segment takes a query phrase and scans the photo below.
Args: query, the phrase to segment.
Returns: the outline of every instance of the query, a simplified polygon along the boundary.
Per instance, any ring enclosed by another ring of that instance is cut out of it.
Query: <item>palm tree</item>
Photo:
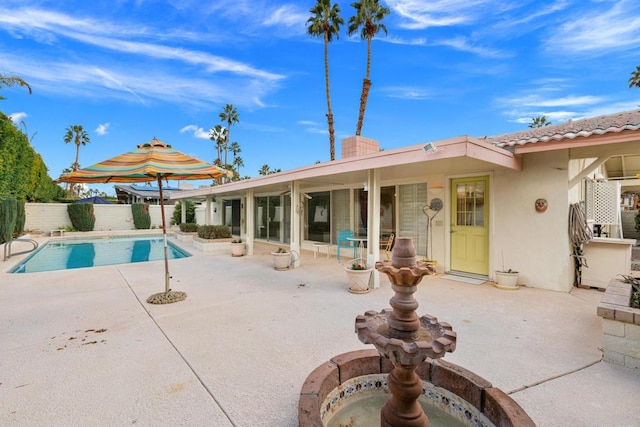
[[[236,176],[234,176],[234,180],[240,179],[240,168],[245,166],[242,157],[238,156],[234,157],[233,164],[235,168],[236,172]]]
[[[17,85],[23,87],[27,87],[29,94],[32,94],[32,90],[29,84],[20,77],[14,76],[4,75],[0,74],[0,88],[5,87],[12,87]],[[4,97],[0,96],[0,100],[4,100]]]
[[[344,21],[339,15],[340,9],[337,3],[331,5],[329,0],[317,0],[317,4],[309,10],[313,15],[307,21],[307,34],[311,36],[323,37],[324,41],[324,56],[325,78],[327,105],[328,110],[327,115],[330,143],[330,161],[335,160],[335,135],[333,114],[331,106],[329,74],[328,44],[332,41],[333,37],[339,38],[340,25],[344,25]]]
[[[235,161],[235,159],[237,156],[242,150],[238,142],[232,142],[229,147],[229,151],[231,151]]]
[[[527,127],[532,128],[538,128],[550,125],[552,124],[551,122],[547,120],[546,116],[542,115],[543,116],[534,117]]]
[[[222,163],[221,159],[222,155],[222,150],[226,136],[227,131],[224,127],[219,124],[218,123],[215,127],[210,129],[210,140],[214,142],[216,146],[217,154],[217,160],[213,162],[219,167]]]
[[[264,164],[258,171],[259,175],[268,175],[270,170],[270,166],[268,164]]]
[[[229,139],[230,129],[232,124],[239,123],[239,116],[236,108],[231,104],[226,104],[223,110],[219,115],[221,121],[227,122],[227,128],[226,137],[224,143],[224,155],[225,153],[224,161],[224,165],[227,165],[227,155],[229,148]],[[227,181],[229,179],[227,176]]]
[[[89,143],[90,139],[88,135],[81,125],[73,125],[66,128],[67,131],[64,137],[64,142],[68,143],[73,141],[76,146],[76,155],[74,164],[72,166],[74,171],[79,168],[79,153],[80,145],[85,145]]]
[[[348,34],[351,35],[360,30],[360,37],[367,40],[367,57],[366,74],[363,80],[363,86],[360,101],[360,107],[356,135],[360,136],[368,97],[371,84],[370,77],[371,51],[371,40],[381,29],[387,35],[387,30],[385,25],[380,22],[390,13],[389,9],[379,4],[377,0],[361,0],[350,5],[356,9],[356,15],[352,16],[349,20]]]
[[[264,164],[258,171],[259,175],[266,175],[273,174],[281,172],[281,169],[279,168],[275,169],[271,169],[269,165],[268,164]]]
[[[635,70],[631,73],[631,77],[629,79],[629,88],[637,87],[640,88],[640,65],[638,65]]]

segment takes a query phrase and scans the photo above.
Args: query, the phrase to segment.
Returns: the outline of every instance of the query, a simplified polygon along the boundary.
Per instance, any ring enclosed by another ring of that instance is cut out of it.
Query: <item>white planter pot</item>
[[[370,291],[369,284],[370,279],[373,268],[371,267],[365,270],[354,270],[349,267],[344,267],[349,281],[349,286],[348,291],[354,293],[366,293]]]
[[[273,258],[274,268],[277,270],[285,270],[289,269],[291,262],[291,254],[288,252],[281,253],[279,252],[271,252]]]
[[[245,244],[243,243],[233,243],[232,241],[231,246],[231,255],[234,257],[239,257],[244,255],[245,249]]]
[[[508,289],[510,290],[518,288],[517,282],[518,278],[518,272],[510,272],[496,271],[495,274],[496,287],[503,289]]]

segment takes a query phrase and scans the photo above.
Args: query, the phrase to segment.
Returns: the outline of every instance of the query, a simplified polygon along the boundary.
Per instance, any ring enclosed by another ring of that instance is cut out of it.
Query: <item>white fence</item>
[[[72,225],[67,212],[67,204],[51,203],[25,203],[25,210],[26,219],[25,230],[38,230],[48,233],[52,230],[68,227]],[[94,212],[96,219],[94,229],[96,231],[131,230],[135,229],[132,216],[131,205],[119,204],[94,204]],[[149,210],[152,228],[161,228],[162,224],[160,205],[150,205]],[[165,212],[167,225],[169,226],[175,205],[166,205]],[[204,219],[204,207],[197,207],[195,217]]]

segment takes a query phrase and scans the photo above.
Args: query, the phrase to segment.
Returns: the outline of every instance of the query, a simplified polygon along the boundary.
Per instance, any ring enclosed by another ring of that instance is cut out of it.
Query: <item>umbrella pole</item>
[[[165,291],[167,294],[170,290],[169,284],[170,278],[168,264],[167,234],[166,233],[166,224],[164,206],[164,202],[162,188],[162,179],[159,173],[157,176],[159,191],[159,195],[161,207],[162,226],[163,230],[164,252],[165,276]]]

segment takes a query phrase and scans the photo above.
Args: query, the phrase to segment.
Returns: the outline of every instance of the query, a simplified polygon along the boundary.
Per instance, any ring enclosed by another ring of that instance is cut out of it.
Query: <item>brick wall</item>
[[[640,370],[640,309],[630,308],[631,285],[614,279],[610,282],[602,299],[597,309],[598,316],[602,317],[602,344],[604,355],[604,360],[611,363]]]

